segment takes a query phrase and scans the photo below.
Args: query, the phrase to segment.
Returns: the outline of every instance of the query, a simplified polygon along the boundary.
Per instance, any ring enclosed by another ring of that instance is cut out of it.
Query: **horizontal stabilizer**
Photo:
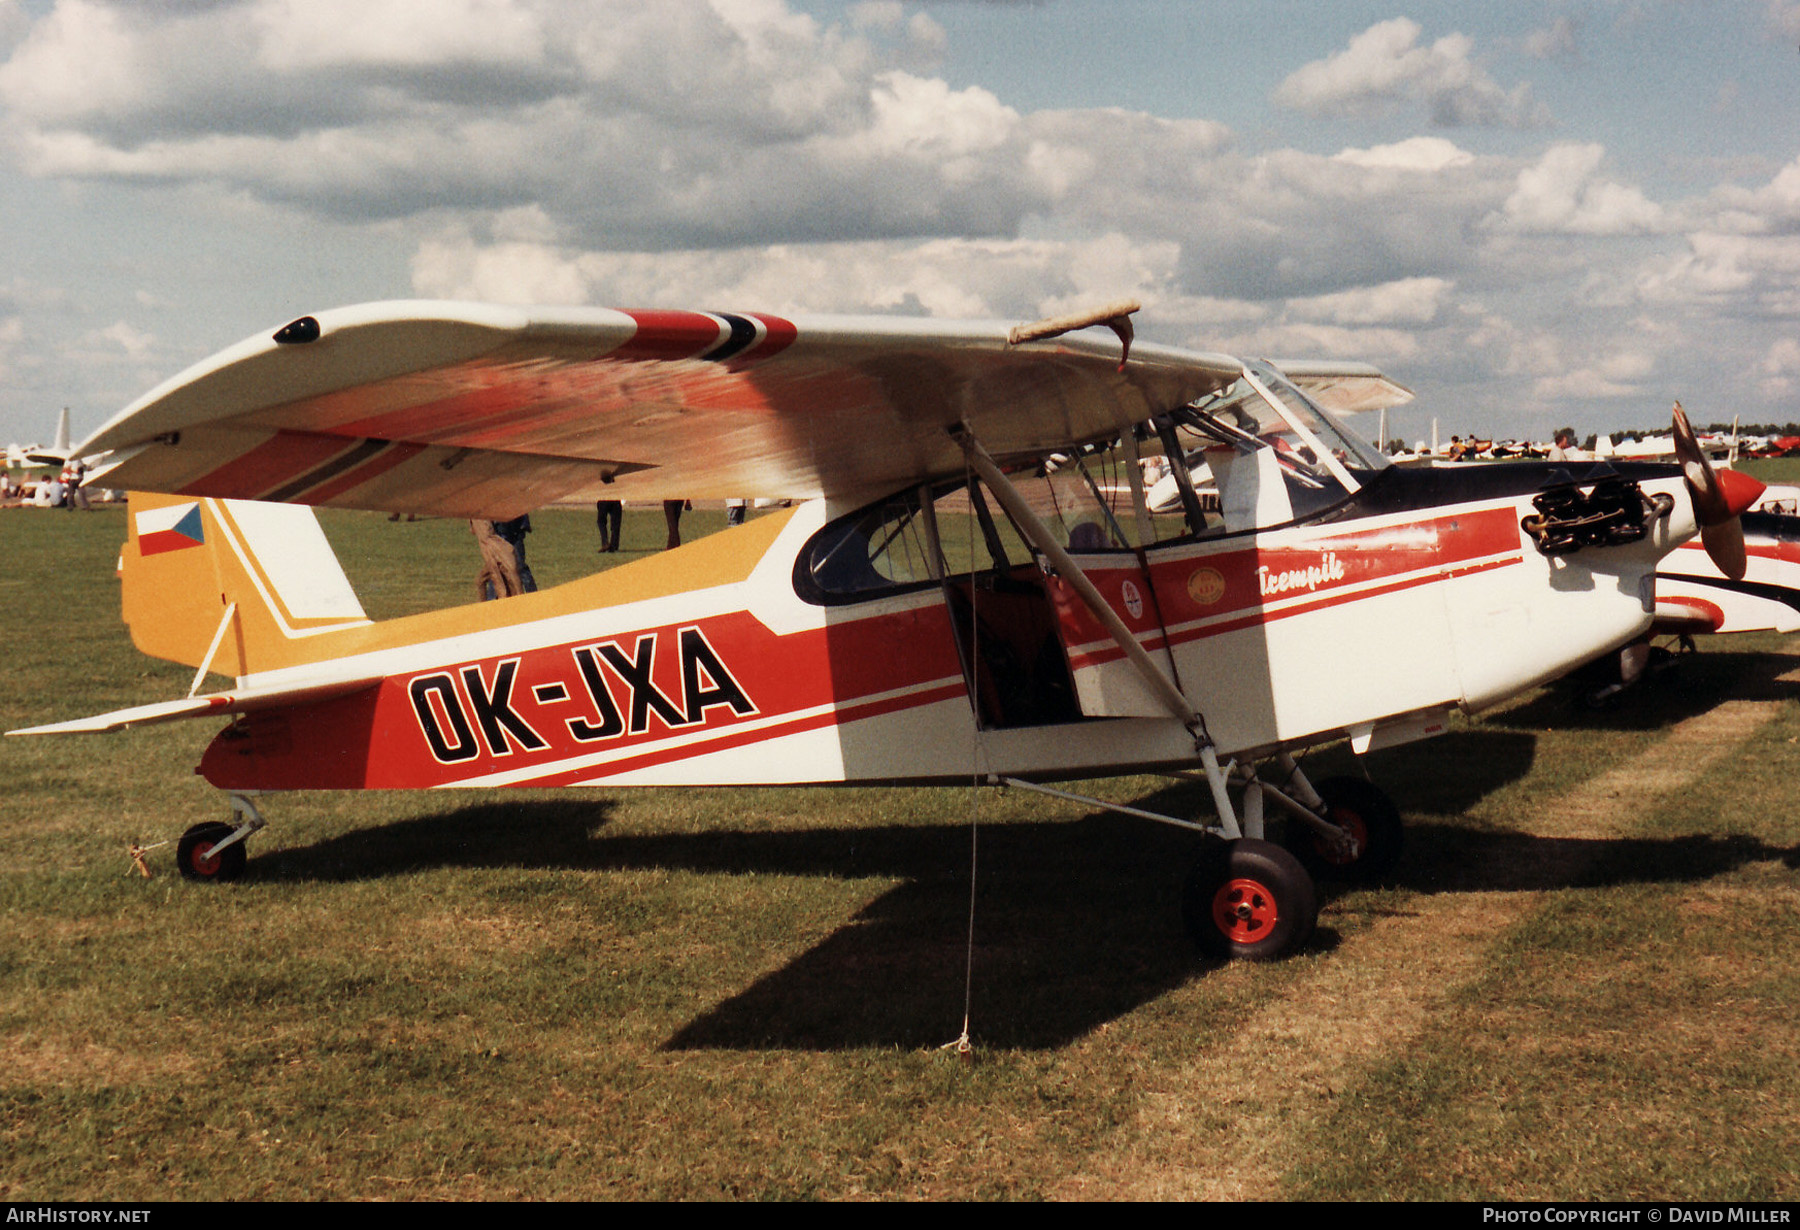
[[[358,692],[379,685],[380,677],[374,677],[294,687],[237,689],[133,707],[69,721],[8,731],[7,736],[55,734],[103,733],[182,719],[252,712],[261,709],[326,699]]]

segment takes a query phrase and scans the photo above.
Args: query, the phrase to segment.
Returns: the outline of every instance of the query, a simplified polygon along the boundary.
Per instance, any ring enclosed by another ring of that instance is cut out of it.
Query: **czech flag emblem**
[[[148,556],[204,545],[202,517],[198,501],[147,510],[134,514],[137,539],[141,556]]]

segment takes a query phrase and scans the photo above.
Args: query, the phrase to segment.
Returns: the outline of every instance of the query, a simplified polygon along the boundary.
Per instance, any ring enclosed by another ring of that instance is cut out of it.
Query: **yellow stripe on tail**
[[[316,635],[369,622],[309,506],[134,493],[128,498],[130,535],[121,553],[122,612],[137,648],[153,656],[238,677],[295,664],[310,657],[298,648]]]

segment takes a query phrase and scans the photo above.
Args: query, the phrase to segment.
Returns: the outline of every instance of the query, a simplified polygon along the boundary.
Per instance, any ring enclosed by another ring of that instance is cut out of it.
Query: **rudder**
[[[129,494],[129,537],[121,552],[122,610],[135,646],[151,656],[240,677],[313,659],[307,645],[319,634],[369,622],[309,506],[134,493]]]

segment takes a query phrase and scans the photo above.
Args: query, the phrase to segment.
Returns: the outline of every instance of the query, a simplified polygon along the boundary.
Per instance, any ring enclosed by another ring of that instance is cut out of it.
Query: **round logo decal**
[[[1186,586],[1190,597],[1199,605],[1205,606],[1215,604],[1224,594],[1227,584],[1221,573],[1215,569],[1208,567],[1203,567],[1190,574]]]
[[[1121,590],[1122,596],[1126,609],[1132,618],[1136,619],[1142,617],[1143,607],[1141,595],[1135,583],[1128,579],[1123,581]]]

